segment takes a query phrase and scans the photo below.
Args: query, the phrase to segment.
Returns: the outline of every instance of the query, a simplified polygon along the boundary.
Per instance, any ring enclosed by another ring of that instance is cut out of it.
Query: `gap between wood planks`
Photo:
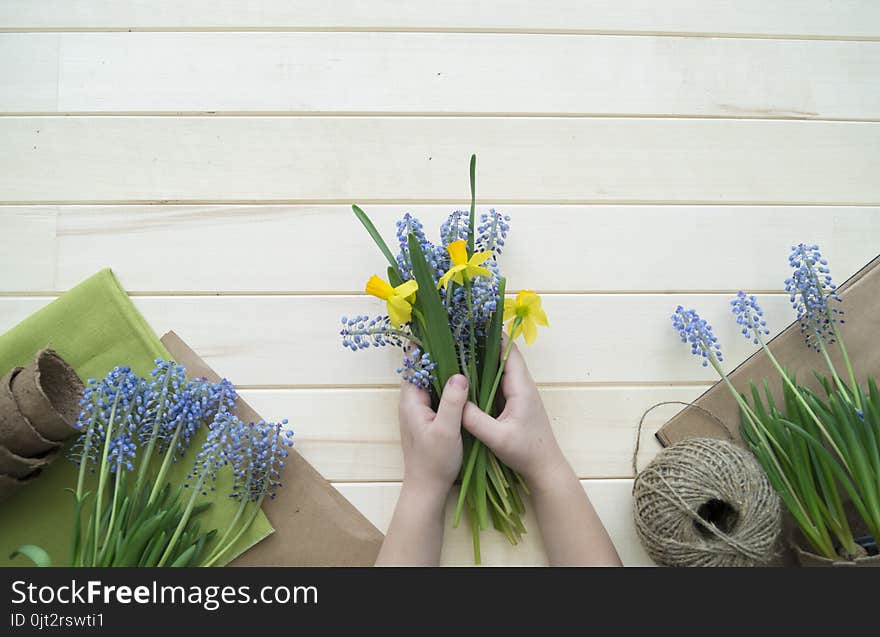
[[[840,118],[815,116],[809,113],[768,113],[764,115],[730,115],[654,113],[625,114],[609,113],[536,112],[532,113],[416,111],[326,111],[322,110],[300,111],[247,110],[243,111],[210,110],[198,111],[173,111],[14,111],[0,112],[0,117],[172,117],[180,118],[209,117],[284,117],[307,118],[311,117],[372,118],[428,119],[445,118],[563,119],[680,119],[817,122],[822,123],[879,123],[880,118]]]
[[[158,32],[229,33],[242,32],[295,33],[393,33],[490,34],[523,35],[551,35],[620,36],[686,38],[708,38],[774,40],[831,41],[880,42],[880,36],[813,35],[807,34],[761,34],[741,32],[701,32],[634,30],[615,29],[611,30],[496,28],[481,27],[477,28],[409,27],[347,26],[323,27],[283,26],[247,26],[225,27],[218,26],[140,27],[0,27],[0,33],[92,33],[115,32]]]

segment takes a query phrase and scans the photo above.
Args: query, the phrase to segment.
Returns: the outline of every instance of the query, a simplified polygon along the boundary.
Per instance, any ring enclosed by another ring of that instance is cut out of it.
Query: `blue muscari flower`
[[[238,444],[232,451],[230,457],[233,475],[233,487],[229,496],[239,501],[246,500],[256,502],[267,496],[274,499],[277,488],[281,487],[280,472],[289,453],[287,448],[293,445],[293,432],[283,428],[289,422],[285,419],[278,423],[262,421],[251,423],[244,427]]]
[[[458,240],[467,240],[468,236],[469,220],[469,211],[456,210],[441,224],[440,233],[441,242],[444,247]]]
[[[755,295],[746,295],[743,291],[739,291],[736,298],[731,301],[732,312],[736,317],[737,324],[741,326],[741,332],[745,338],[749,339],[755,344],[759,343],[760,334],[769,335],[770,331],[767,328],[767,323],[764,318],[764,312],[757,303]]]
[[[702,366],[708,366],[711,357],[720,362],[723,361],[717,337],[712,333],[712,328],[705,320],[701,319],[694,309],[686,309],[679,305],[671,318],[674,329],[679,332],[682,342],[690,344],[692,354],[703,357]]]
[[[129,367],[118,366],[113,368],[103,380],[88,379],[80,404],[81,410],[76,426],[82,432],[68,453],[68,457],[76,463],[96,464],[102,456],[105,444],[107,448],[108,469],[113,472],[123,469],[131,470],[136,452],[136,435],[143,413],[143,405],[146,389],[145,385]],[[111,437],[107,441],[108,430]]]
[[[236,450],[241,447],[243,438],[246,434],[245,427],[234,413],[228,411],[218,412],[212,422],[205,442],[197,454],[193,467],[184,486],[188,488],[197,488],[205,495],[210,491],[214,491],[217,472],[228,463],[235,456]]]
[[[79,404],[81,409],[75,426],[81,433],[68,452],[67,457],[76,464],[87,463],[92,464],[97,462],[98,452],[102,446],[105,434],[102,423],[99,417],[100,411],[98,407],[100,391],[100,386],[96,378],[89,378],[86,382],[82,397]]]
[[[495,209],[490,209],[488,213],[481,214],[480,219],[480,224],[475,228],[476,235],[476,251],[492,250],[496,256],[502,254],[505,243],[510,227],[510,217],[497,212]]]
[[[427,352],[423,352],[418,348],[412,348],[405,352],[402,366],[396,370],[401,375],[403,379],[422,389],[428,389],[431,385],[435,378],[433,374],[436,364],[431,360],[430,356]]]
[[[408,280],[413,278],[408,246],[408,234],[415,234],[427,261],[436,281],[439,277],[437,273],[442,265],[438,262],[438,258],[442,260],[442,256],[438,251],[438,247],[433,245],[426,237],[422,222],[407,212],[402,219],[396,222],[397,230],[397,237],[400,249],[397,259],[398,267],[403,280]]]
[[[802,243],[792,247],[789,257],[789,264],[793,270],[791,278],[785,280],[785,289],[789,293],[792,306],[796,312],[802,334],[807,345],[813,349],[820,350],[824,343],[834,344],[834,322],[845,322],[837,317],[844,315],[841,310],[830,305],[831,301],[840,302],[827,260],[822,257],[818,245],[807,245]]]
[[[187,386],[187,381],[184,367],[172,361],[156,359],[154,368],[150,373],[147,381],[148,389],[145,410],[147,417],[143,419],[138,435],[141,442],[146,444],[151,438],[156,427],[156,437],[158,441],[168,440],[172,437],[176,424],[174,406],[185,400],[184,393]]]
[[[341,320],[342,326],[340,332],[343,347],[356,351],[372,347],[393,346],[403,346],[403,338],[396,332],[400,331],[392,325],[388,316],[379,316],[372,318],[366,315],[357,315],[351,318],[343,316]]]
[[[167,435],[160,439],[159,450],[161,454],[167,450],[175,431],[179,431],[177,436],[176,449],[172,451],[181,456],[185,454],[195,434],[203,424],[215,418],[218,412],[229,412],[234,411],[237,395],[233,386],[228,380],[224,379],[216,384],[203,378],[188,381],[180,393],[176,402],[169,405],[167,413]]]

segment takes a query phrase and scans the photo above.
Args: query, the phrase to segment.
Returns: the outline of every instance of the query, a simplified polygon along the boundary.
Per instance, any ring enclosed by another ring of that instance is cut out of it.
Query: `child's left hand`
[[[458,374],[450,378],[443,392],[437,413],[432,410],[429,393],[405,381],[401,385],[399,408],[399,418],[404,459],[404,486],[441,491],[445,496],[459,472],[462,461],[461,415],[468,398],[468,382],[465,376]]]

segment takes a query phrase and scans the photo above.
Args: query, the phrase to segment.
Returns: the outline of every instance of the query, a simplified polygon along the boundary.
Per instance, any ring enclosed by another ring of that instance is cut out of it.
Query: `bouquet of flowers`
[[[505,297],[505,280],[497,265],[509,230],[509,217],[492,210],[475,219],[475,156],[470,157],[471,206],[469,212],[455,210],[440,227],[440,245],[430,242],[419,220],[407,213],[397,224],[398,254],[394,255],[366,214],[356,205],[353,210],[388,261],[387,281],[375,274],[366,282],[366,293],[386,301],[387,315],[342,317],[342,345],[355,352],[373,346],[391,346],[403,348],[403,362],[398,372],[408,381],[431,392],[435,405],[448,379],[459,372],[469,379],[470,400],[492,416],[498,414],[497,389],[514,340],[522,334],[527,344],[535,341],[538,325],[548,325],[539,295],[524,289],[513,299]],[[525,509],[519,490],[529,491],[519,475],[501,462],[479,441],[463,430],[464,460],[461,472],[461,486],[452,526],[457,528],[465,505],[471,521],[475,562],[480,564],[480,532],[491,524],[515,545],[526,530],[521,520]],[[502,353],[502,332],[504,323],[508,324],[508,342]]]
[[[282,423],[242,423],[235,414],[237,395],[230,381],[215,383],[202,379],[187,380],[184,367],[159,359],[148,378],[140,378],[128,367],[115,367],[103,380],[89,379],[83,394],[77,427],[81,432],[68,457],[80,466],[75,488],[69,489],[75,501],[69,565],[78,566],[211,566],[217,563],[253,523],[266,496],[273,499],[293,432],[283,430]],[[231,497],[240,503],[226,529],[203,531],[198,516],[211,505],[198,499],[214,489],[218,473],[226,467],[232,472]],[[207,438],[192,460],[192,467],[185,484],[173,489],[167,478],[171,465],[185,458],[198,431],[207,427]],[[49,555],[41,548],[28,544],[16,550],[41,566],[49,565]],[[88,476],[96,473],[97,485]]]
[[[826,396],[821,396],[799,384],[794,375],[782,367],[764,340],[770,332],[756,297],[740,292],[730,305],[744,336],[763,349],[782,380],[784,404],[778,407],[765,381],[763,393],[751,382],[751,401],[735,389],[719,364],[722,359],[720,345],[710,326],[695,310],[678,307],[672,317],[673,325],[693,353],[703,359],[703,366],[712,366],[726,384],[741,408],[741,434],[766,472],[810,546],[826,559],[850,559],[876,553],[880,532],[880,393],[874,378],[868,377],[864,387],[859,385],[838,328],[844,313],[835,305],[840,302],[828,265],[816,245],[794,245],[788,260],[793,271],[785,285],[807,346],[821,354],[831,378],[816,374]],[[872,536],[855,537],[843,497],[848,497],[862,525]],[[844,361],[846,381],[837,370],[828,352],[836,344]]]

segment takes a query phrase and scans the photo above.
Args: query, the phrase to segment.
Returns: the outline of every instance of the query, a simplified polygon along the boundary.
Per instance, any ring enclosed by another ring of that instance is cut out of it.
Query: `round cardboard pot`
[[[790,537],[790,541],[794,555],[799,565],[805,567],[856,567],[867,566],[880,567],[880,555],[865,555],[849,560],[843,558],[831,559],[819,555],[803,547],[809,546],[808,542],[799,529],[795,528]],[[848,522],[855,536],[868,535],[866,526],[856,514],[851,504],[847,503],[846,508]]]
[[[11,476],[0,474],[0,502],[12,495],[20,489],[28,484],[39,475],[40,470],[38,470],[25,479],[17,479]]]
[[[30,458],[20,456],[10,451],[4,447],[0,445],[0,474],[9,476],[20,479],[26,478],[36,471],[49,464],[56,459],[60,451],[59,449],[50,451],[41,456]]]
[[[80,408],[79,404],[83,390],[83,385],[76,373],[56,352],[50,349],[44,349],[37,353],[33,362],[18,373],[12,381],[12,391],[19,410],[43,437],[52,441],[62,441],[78,432],[75,427]]]
[[[24,457],[36,457],[44,454],[59,447],[58,443],[47,439],[34,429],[29,421],[19,410],[11,389],[11,384],[21,368],[15,368],[0,380],[0,444],[17,455]]]
[[[818,555],[801,548],[798,546],[794,546],[794,551],[799,565],[805,567],[880,567],[880,555],[858,557],[853,560],[846,560],[842,559],[834,560]]]

